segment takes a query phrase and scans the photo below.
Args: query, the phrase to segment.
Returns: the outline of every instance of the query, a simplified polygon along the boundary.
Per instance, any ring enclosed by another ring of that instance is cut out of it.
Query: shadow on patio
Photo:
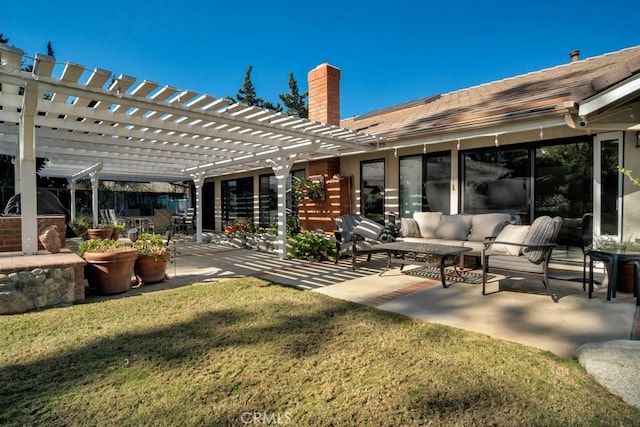
[[[280,260],[275,254],[234,248],[216,244],[197,244],[182,240],[178,245],[174,262],[168,268],[169,281],[136,288],[120,297],[169,289],[194,283],[211,282],[232,278],[251,276],[403,314],[415,318],[477,332],[550,351],[563,357],[572,357],[581,344],[617,339],[635,339],[635,298],[630,294],[621,293],[612,301],[606,302],[606,289],[599,289],[590,300],[579,281],[552,279],[552,285],[561,298],[557,304],[553,302],[540,282],[514,279],[500,280],[498,276],[488,284],[489,295],[482,296],[477,276],[470,283],[460,282],[451,284],[447,289],[442,288],[438,280],[407,268],[402,273],[397,267],[380,274],[386,265],[385,254],[374,255],[371,262],[364,262],[366,257],[361,257],[358,270],[352,271],[350,259],[343,259],[336,265],[332,262],[309,262],[297,260]],[[551,276],[576,279],[582,277],[582,268],[554,264]],[[86,301],[90,302],[112,297],[88,297]]]

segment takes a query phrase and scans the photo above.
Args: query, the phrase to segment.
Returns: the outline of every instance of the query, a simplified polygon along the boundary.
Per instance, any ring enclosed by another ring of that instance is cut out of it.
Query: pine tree
[[[260,108],[264,108],[282,112],[282,107],[279,103],[275,104],[269,101],[265,101],[264,99],[257,96],[256,91],[252,82],[251,79],[252,66],[250,64],[245,74],[245,78],[242,87],[239,89],[235,100],[230,96],[225,97],[232,100],[235,102],[241,102],[251,106],[255,106]]]
[[[285,114],[292,115],[302,118],[308,118],[308,108],[306,103],[306,99],[308,95],[308,91],[300,95],[297,82],[295,79],[293,73],[290,73],[288,83],[290,90],[290,94],[280,94],[279,97],[286,108]]]
[[[245,73],[244,81],[242,87],[238,91],[236,96],[237,102],[241,102],[246,104],[250,106],[257,106],[256,103],[257,101],[255,89],[251,80],[252,65],[249,65]]]
[[[264,101],[260,98],[262,108],[273,110],[278,112],[282,112],[283,110],[283,106],[278,103],[274,105],[274,104],[269,101]]]

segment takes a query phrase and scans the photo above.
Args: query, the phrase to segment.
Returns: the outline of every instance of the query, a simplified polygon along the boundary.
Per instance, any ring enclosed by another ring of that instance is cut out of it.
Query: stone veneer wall
[[[22,256],[9,256],[0,258],[0,314],[14,314],[42,308],[69,305],[79,301],[83,301],[85,297],[85,288],[87,283],[84,277],[84,269],[85,261],[76,254],[64,249],[62,253]]]

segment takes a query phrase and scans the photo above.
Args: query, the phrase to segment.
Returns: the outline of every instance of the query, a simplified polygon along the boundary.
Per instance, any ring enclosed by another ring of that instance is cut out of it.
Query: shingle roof
[[[559,103],[566,101],[579,101],[602,89],[604,85],[615,83],[602,76],[619,76],[621,68],[633,73],[638,72],[637,64],[640,57],[640,45],[622,50],[526,74],[423,99],[343,120],[340,126],[384,137],[392,141],[453,132],[460,130],[479,129],[490,126],[551,117],[558,117],[560,113],[554,110]]]

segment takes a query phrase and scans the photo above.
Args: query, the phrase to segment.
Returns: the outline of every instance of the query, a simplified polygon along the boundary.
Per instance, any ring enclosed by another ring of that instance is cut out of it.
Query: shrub
[[[329,238],[323,234],[308,232],[304,232],[290,238],[290,253],[293,257],[298,259],[315,260],[321,261],[330,258],[330,254],[332,255],[335,247]]]
[[[114,252],[126,248],[126,245],[122,242],[110,239],[92,239],[81,242],[78,246],[78,255],[83,256],[85,252]]]
[[[148,233],[142,233],[132,245],[133,248],[138,249],[139,254],[143,256],[153,256],[156,260],[163,259],[165,253],[168,252],[168,248],[163,240],[161,235]]]

